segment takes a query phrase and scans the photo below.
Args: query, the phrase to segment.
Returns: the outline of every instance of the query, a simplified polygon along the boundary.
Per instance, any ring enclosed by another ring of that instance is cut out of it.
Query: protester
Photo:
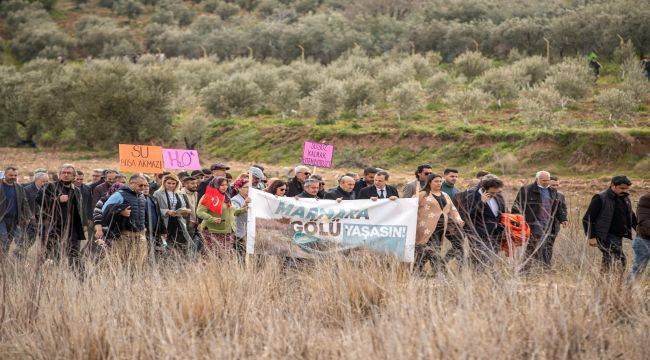
[[[87,185],[91,186],[92,184],[99,183],[102,179],[104,175],[104,170],[102,169],[95,169],[92,171],[91,180]]]
[[[289,197],[294,197],[304,192],[303,185],[306,179],[310,177],[311,173],[308,167],[300,165],[294,168],[294,172],[295,176],[288,182],[286,196]]]
[[[396,188],[387,184],[389,177],[389,173],[385,171],[381,170],[376,173],[373,178],[373,185],[367,187],[363,189],[359,192],[358,199],[370,199],[374,201],[380,199],[385,199],[396,200],[399,196],[398,192]]]
[[[504,227],[500,222],[501,214],[505,212],[505,201],[501,194],[504,185],[501,180],[486,175],[479,185],[479,189],[468,194],[468,213],[471,224],[471,233],[469,234],[469,242],[472,259],[475,265],[484,266],[492,263],[500,248],[501,239]]]
[[[311,175],[311,177],[319,181],[319,189],[317,195],[318,198],[320,199],[324,199],[325,195],[325,184],[324,180],[322,176],[318,174],[315,174]]]
[[[155,259],[156,253],[163,254],[167,252],[167,245],[165,241],[162,237],[165,233],[164,225],[162,222],[162,214],[160,213],[160,209],[156,200],[150,192],[150,187],[148,181],[147,181],[142,193],[145,198],[145,227],[146,225],[145,234],[148,245],[148,251],[151,259]]]
[[[432,268],[436,273],[444,267],[444,261],[441,254],[442,242],[448,226],[448,219],[450,218],[461,227],[464,224],[456,208],[452,202],[451,197],[441,190],[443,179],[440,175],[430,173],[425,181],[425,185],[418,195],[418,224],[416,234],[416,247],[415,251],[416,255],[415,264],[418,271],[422,272],[427,262],[430,262]]]
[[[220,256],[233,253],[234,251],[236,224],[235,217],[241,213],[242,209],[236,209],[232,204],[231,198],[228,194],[228,183],[226,177],[215,177],[206,190],[206,194],[199,200],[199,204],[197,210],[197,216],[203,220],[200,227],[203,236],[204,244],[204,253],[211,253]]]
[[[231,168],[225,164],[221,163],[216,163],[211,166],[210,171],[210,175],[202,181],[199,185],[197,190],[199,199],[203,197],[205,193],[208,186],[212,183],[215,178],[220,177],[226,177],[226,171]]]
[[[152,194],[156,200],[159,207],[166,234],[166,242],[169,249],[174,250],[182,254],[187,254],[189,250],[189,245],[191,242],[191,238],[187,229],[187,223],[186,218],[190,217],[191,211],[180,192],[180,181],[175,174],[168,174],[162,180],[162,186]]]
[[[36,202],[41,204],[42,217],[41,226],[42,241],[44,246],[44,255],[46,259],[58,262],[63,254],[67,254],[69,266],[79,271],[83,271],[80,259],[80,242],[85,239],[82,218],[83,207],[81,193],[73,184],[76,172],[74,167],[68,163],[61,167],[56,182],[46,184],[42,191],[37,194]]]
[[[601,272],[611,272],[613,263],[620,261],[622,271],[626,266],[626,257],[622,248],[622,238],[632,239],[632,230],[636,225],[636,217],[632,209],[628,191],[633,183],[624,175],[619,175],[612,178],[609,188],[593,196],[589,206],[583,218],[583,226],[585,233],[588,237],[590,246],[597,246],[602,252]]]
[[[23,232],[32,219],[32,214],[27,196],[23,187],[17,183],[18,171],[16,167],[8,166],[4,171],[4,177],[1,182],[0,191],[0,238],[1,244],[0,253],[0,257],[5,256],[8,252],[12,241],[15,241],[18,247],[15,253],[18,257],[25,252],[25,246],[22,241],[23,236]]]
[[[198,180],[191,176],[187,176],[182,182],[181,196],[183,196],[185,202],[190,210],[189,218],[187,220],[187,230],[191,240],[191,248],[192,252],[196,252],[200,251],[201,244],[202,242],[200,238],[200,232],[198,228],[198,219],[196,215],[196,209],[198,205]]]
[[[109,258],[113,261],[117,261],[119,265],[124,265],[135,270],[142,270],[145,266],[148,253],[148,243],[145,235],[146,207],[146,199],[142,193],[148,184],[145,178],[140,175],[134,175],[129,178],[128,186],[123,186],[108,198],[102,208],[103,223],[107,228],[107,237],[110,241]]]
[[[320,189],[320,180],[314,177],[310,177],[304,181],[303,192],[295,196],[297,198],[309,198],[318,199],[318,193]]]
[[[558,198],[559,204],[558,211],[566,214],[567,222],[568,220],[568,210],[565,196],[560,190],[560,182],[558,176],[550,176],[550,187],[556,190]],[[555,241],[562,227],[562,223],[561,223],[556,216],[552,229],[551,233],[549,235],[549,240],[554,244]]]
[[[455,223],[453,223],[447,228],[446,237],[450,242],[451,246],[448,250],[444,257],[445,262],[455,259],[457,260],[457,264],[461,267],[463,266],[463,246],[464,238],[462,228]],[[458,180],[459,171],[451,168],[446,168],[443,172],[443,178],[444,180],[441,189],[446,194],[452,199],[452,203],[459,209],[459,205],[457,196],[460,192],[460,190],[454,186]]]
[[[251,187],[258,190],[264,190],[265,186],[264,181],[266,181],[266,177],[263,172],[259,167],[253,166],[249,168],[249,174],[252,179],[252,182]]]
[[[418,196],[421,189],[423,189],[426,183],[428,177],[432,172],[432,166],[429,164],[423,164],[418,166],[415,172],[415,179],[407,183],[403,188],[402,193],[404,198],[410,198]]]
[[[360,199],[359,195],[361,190],[374,184],[374,178],[377,173],[379,169],[372,167],[366,167],[363,172],[364,177],[356,182],[354,190],[356,198]]]
[[[205,175],[202,170],[195,170],[191,172],[190,176],[194,178],[197,182],[197,190],[198,188],[198,184],[199,184],[204,180],[205,176]]]
[[[37,233],[38,225],[41,220],[41,214],[40,205],[36,201],[37,195],[49,181],[49,175],[45,170],[40,172],[34,172],[33,181],[24,187],[26,197],[28,202],[31,215],[30,221],[25,228],[25,235],[22,241],[23,246],[18,248],[19,252],[15,255],[21,257],[26,254],[28,250],[34,243],[39,234]]]
[[[160,189],[164,181],[163,180],[164,177],[170,175],[170,172],[164,172],[156,174],[155,175],[153,181],[149,182],[150,191],[152,194],[156,192],[159,188]]]
[[[116,182],[116,178],[118,177],[118,171],[111,169],[105,171],[104,177],[104,181],[101,183],[96,185],[92,193],[92,205],[96,204],[102,197],[104,197],[112,185]]]
[[[634,281],[637,277],[643,273],[650,259],[650,193],[647,193],[639,198],[637,209],[637,220],[638,220],[636,229],[637,233],[632,245],[634,253],[634,261],[631,272],[628,277],[628,281],[630,282]]]
[[[90,244],[93,240],[94,242],[93,211],[95,204],[91,201],[93,201],[92,194],[92,190],[90,186],[84,183],[84,173],[77,169],[74,184],[80,191],[82,198],[82,218],[83,224],[86,229],[86,238]]]
[[[116,183],[112,185],[107,194],[98,201],[93,210],[93,231],[94,229],[93,237],[94,241],[88,242],[86,247],[93,258],[98,259],[102,252],[103,247],[107,244],[110,245],[111,237],[104,235],[108,235],[109,224],[104,225],[103,207],[107,200],[116,192],[121,189],[123,185],[119,183]]]
[[[276,196],[282,197],[286,195],[287,187],[287,183],[282,180],[276,180],[272,182],[271,182],[269,186],[266,190],[266,192],[270,193]]]
[[[246,243],[247,223],[248,215],[247,211],[250,200],[248,192],[249,192],[249,183],[244,183],[238,187],[238,194],[232,198],[232,205],[237,211],[236,220],[235,243],[235,249],[241,260],[243,260],[246,252]]]
[[[561,203],[557,191],[549,186],[551,181],[551,176],[549,172],[545,171],[538,171],[535,176],[535,182],[529,185],[522,186],[518,192],[512,207],[512,213],[517,214],[523,214],[525,219],[531,230],[531,236],[527,244],[525,253],[526,259],[522,270],[528,271],[534,259],[546,268],[550,268],[553,250],[554,240],[551,235],[554,231],[555,222],[559,222],[562,226],[566,226],[567,222],[567,215],[560,205]]]
[[[355,200],[355,195],[354,190],[355,182],[353,178],[349,176],[345,175],[340,178],[339,182],[339,186],[325,194],[324,199],[335,200],[339,202],[343,200]]]

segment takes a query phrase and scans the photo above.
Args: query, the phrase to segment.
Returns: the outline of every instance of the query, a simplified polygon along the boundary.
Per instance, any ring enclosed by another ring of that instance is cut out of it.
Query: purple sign
[[[303,147],[303,156],[302,163],[306,165],[310,165],[323,168],[332,168],[332,160],[334,148],[333,145],[313,142],[309,141],[305,141]]]
[[[197,150],[173,149],[163,149],[163,160],[165,169],[186,170],[200,170],[201,167]]]

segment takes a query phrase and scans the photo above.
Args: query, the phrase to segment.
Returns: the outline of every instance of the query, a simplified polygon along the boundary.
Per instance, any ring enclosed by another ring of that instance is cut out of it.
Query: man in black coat
[[[501,214],[505,212],[505,201],[501,194],[504,185],[502,181],[496,178],[488,178],[482,180],[478,189],[469,193],[467,201],[468,206],[467,211],[472,231],[468,234],[469,240],[470,250],[472,254],[472,261],[477,265],[485,266],[491,264],[499,252],[502,235],[504,227],[500,222]]]
[[[36,201],[37,195],[49,181],[49,174],[45,171],[42,172],[38,171],[34,173],[33,181],[24,188],[32,216],[29,223],[26,227],[26,233],[20,246],[16,250],[15,254],[19,257],[24,257],[39,235],[37,230],[41,215],[40,206]]]
[[[369,199],[373,200],[384,199],[389,199],[394,200],[400,197],[396,188],[387,184],[390,176],[388,172],[381,170],[376,173],[373,181],[373,185],[365,187],[359,192],[358,199]]]
[[[311,177],[306,179],[304,183],[304,191],[294,197],[298,198],[309,198],[318,199],[318,192],[320,188],[320,180],[316,178]]]
[[[355,182],[353,178],[349,176],[342,176],[339,181],[339,186],[329,191],[325,195],[325,199],[340,201],[345,200],[355,200],[355,195],[354,191]]]
[[[379,169],[372,167],[365,168],[363,173],[364,177],[356,182],[354,189],[354,192],[357,199],[359,199],[359,194],[362,189],[374,185],[374,178],[377,173]]]
[[[217,177],[226,177],[226,171],[231,168],[225,164],[221,163],[217,163],[212,165],[210,169],[211,171],[211,176],[207,177],[199,184],[197,190],[199,202],[205,193],[207,188],[210,183]],[[154,190],[150,188],[150,193],[153,194]],[[230,185],[229,187],[229,194],[230,192]]]
[[[304,165],[300,165],[294,168],[294,177],[287,182],[287,190],[285,196],[289,197],[293,197],[303,193],[304,189],[304,182],[311,176],[310,169]]]
[[[22,232],[30,221],[32,217],[27,197],[23,186],[17,183],[18,171],[16,167],[6,167],[4,177],[0,182],[0,257],[6,255],[13,240],[20,246],[23,237]]]
[[[622,238],[632,239],[632,228],[636,227],[636,217],[632,209],[628,191],[632,184],[630,180],[623,174],[612,178],[609,188],[593,196],[589,206],[583,218],[583,226],[585,233],[588,237],[590,246],[598,246],[602,253],[601,272],[609,272],[614,261],[620,261],[622,269],[626,267],[626,258],[622,248]]]
[[[41,226],[42,241],[45,249],[44,254],[45,258],[50,260],[59,261],[63,252],[68,256],[69,265],[76,269],[81,270],[80,251],[80,242],[85,239],[83,227],[83,209],[82,196],[80,190],[74,186],[74,182],[76,171],[72,165],[67,164],[62,166],[59,172],[57,182],[47,184],[38,194],[36,200],[41,206],[42,221]]]
[[[531,236],[526,246],[526,259],[522,270],[528,270],[532,263],[533,259],[539,262],[547,268],[550,268],[553,250],[554,240],[551,236],[553,233],[555,224],[558,222],[564,226],[567,224],[567,215],[565,209],[562,208],[560,199],[556,190],[550,187],[551,175],[546,171],[539,171],[536,175],[536,181],[532,184],[526,185],[521,187],[517,195],[512,208],[512,213],[517,214],[523,214],[526,221],[531,229]]]

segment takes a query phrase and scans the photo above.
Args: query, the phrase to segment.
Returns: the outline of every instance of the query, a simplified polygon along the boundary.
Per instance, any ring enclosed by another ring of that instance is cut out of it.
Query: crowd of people
[[[567,201],[559,189],[559,180],[546,171],[536,172],[534,181],[519,190],[512,206],[508,207],[502,193],[505,184],[497,176],[483,171],[476,174],[474,184],[465,190],[458,189],[459,170],[448,168],[438,175],[428,163],[417,166],[413,179],[400,191],[390,184],[390,172],[368,166],[361,174],[347,173],[340,176],[336,187],[326,190],[324,179],[303,165],[295,167],[291,179],[267,178],[261,165],[254,165],[235,179],[229,172],[230,166],[217,162],[208,169],[148,176],[143,174],[125,175],[113,169],[95,169],[90,178],[70,164],[63,165],[55,175],[41,168],[33,171],[33,182],[18,184],[19,170],[12,166],[5,168],[0,187],[0,234],[2,259],[8,257],[11,244],[15,242],[14,257],[22,260],[38,238],[42,243],[42,257],[48,261],[59,261],[65,257],[72,268],[83,271],[82,254],[98,261],[108,258],[135,268],[145,267],[148,261],[179,256],[192,258],[207,254],[244,256],[250,187],[281,197],[324,199],[340,202],[367,199],[374,201],[391,201],[401,197],[418,198],[418,205],[414,271],[424,273],[428,264],[434,272],[445,271],[449,262],[455,260],[458,265],[484,269],[498,259],[508,228],[503,215],[518,214],[531,233],[525,247],[521,272],[551,267],[554,243],[561,230],[568,222]],[[641,196],[635,214],[629,196],[630,180],[623,175],[612,177],[609,187],[593,197],[582,219],[582,223],[588,244],[602,251],[602,273],[625,268],[626,258],[622,248],[623,238],[632,239],[635,258],[629,279],[633,279],[643,272],[650,258],[650,192]],[[444,254],[442,249],[445,238],[451,244]],[[82,249],[81,244],[84,239],[88,240]]]

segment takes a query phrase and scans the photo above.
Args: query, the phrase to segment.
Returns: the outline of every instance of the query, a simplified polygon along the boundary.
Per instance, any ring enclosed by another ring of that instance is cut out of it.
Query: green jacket
[[[235,217],[247,211],[247,208],[241,209],[233,207],[223,206],[221,215],[211,212],[208,208],[199,202],[196,212],[198,218],[202,219],[200,227],[202,229],[207,229],[210,233],[225,234],[234,233],[236,229],[236,224]],[[216,223],[215,219],[220,218],[222,219],[221,223]]]

